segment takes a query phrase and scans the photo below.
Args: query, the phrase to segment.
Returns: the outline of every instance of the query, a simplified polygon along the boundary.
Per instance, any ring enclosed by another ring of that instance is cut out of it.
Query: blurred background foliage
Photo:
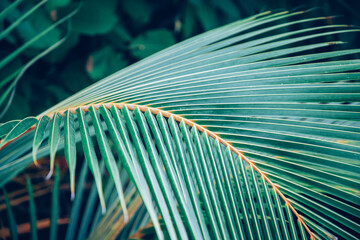
[[[184,0],[86,0],[81,2],[74,0],[47,0],[39,8],[20,23],[4,39],[0,39],[0,58],[3,58],[44,29],[52,25],[78,7],[78,12],[70,19],[69,23],[63,23],[32,44],[4,67],[0,69],[0,80],[45,49],[66,37],[61,45],[31,66],[21,78],[17,86],[12,105],[1,120],[3,122],[14,119],[21,119],[30,115],[36,115],[58,102],[104,77],[175,43],[197,34],[239,19],[247,17],[259,12],[269,10],[285,10],[318,8],[309,15],[326,16],[340,15],[341,17],[327,20],[347,24],[360,25],[360,0],[306,0],[298,1],[276,0]],[[0,32],[13,23],[33,6],[42,2],[38,0],[27,0],[22,2],[9,14],[0,21]],[[351,47],[359,47],[359,34],[347,34],[333,39],[329,36],[329,41],[341,40],[348,42]],[[0,10],[4,9],[15,1],[10,0],[0,0]]]

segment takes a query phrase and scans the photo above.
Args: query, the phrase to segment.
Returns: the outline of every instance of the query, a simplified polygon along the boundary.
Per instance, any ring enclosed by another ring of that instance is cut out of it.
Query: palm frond
[[[330,41],[307,45],[309,39],[323,39],[329,36],[360,31],[344,25],[329,25],[279,33],[275,30],[305,22],[314,22],[329,19],[325,17],[294,20],[276,25],[276,21],[296,17],[306,12],[284,12],[273,13],[268,12],[221,27],[175,45],[116,73],[72,96],[37,117],[0,125],[0,132],[5,136],[0,145],[0,187],[31,163],[33,156],[30,151],[33,145],[34,156],[42,157],[50,153],[52,172],[55,153],[64,147],[70,171],[72,193],[75,188],[76,142],[81,141],[87,164],[92,172],[103,211],[106,204],[101,169],[96,152],[99,152],[110,175],[121,204],[110,209],[117,217],[115,221],[110,215],[103,216],[107,223],[131,220],[140,204],[135,195],[128,206],[129,191],[124,190],[119,169],[123,167],[136,188],[147,210],[158,237],[208,239],[214,237],[221,239],[272,238],[278,239],[333,238],[355,239],[360,230],[360,188],[359,175],[360,169],[359,78],[360,60],[345,60],[350,54],[360,53],[359,49],[328,51],[323,49],[336,47],[344,42]],[[46,129],[48,116],[52,128]],[[161,217],[161,222],[157,215],[157,209]]]

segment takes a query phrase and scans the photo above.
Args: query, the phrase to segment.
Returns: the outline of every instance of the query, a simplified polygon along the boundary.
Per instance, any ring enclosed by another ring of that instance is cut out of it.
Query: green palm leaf
[[[6,134],[1,143],[0,160],[0,187],[4,185],[32,162],[31,148],[34,131],[26,131],[33,128],[39,129],[43,115],[50,117],[52,126],[49,134],[42,135],[49,139],[49,145],[40,143],[43,137],[35,133],[37,156],[53,155],[65,146],[65,153],[70,167],[73,190],[76,158],[74,144],[81,141],[88,166],[92,172],[103,211],[107,202],[111,203],[109,210],[98,224],[98,230],[110,235],[115,233],[112,224],[120,227],[116,235],[131,231],[118,222],[135,221],[136,216],[145,219],[136,227],[144,227],[150,217],[158,237],[207,239],[212,238],[226,239],[269,238],[279,239],[334,238],[355,239],[360,230],[360,183],[359,179],[360,165],[360,109],[359,60],[344,60],[348,55],[359,53],[358,49],[329,51],[325,49],[344,42],[323,42],[307,45],[305,40],[337,34],[344,34],[359,31],[343,25],[329,25],[278,34],[272,31],[303,22],[312,22],[327,19],[322,17],[297,20],[290,20],[286,23],[276,24],[280,20],[291,18],[306,12],[266,12],[205,33],[175,45],[116,73],[72,96],[35,118],[28,118],[19,122],[6,123],[0,126]],[[138,196],[132,189],[123,187],[126,171],[148,212],[148,218],[144,218]],[[111,179],[104,191],[100,161],[96,154],[99,150]],[[111,201],[112,190],[120,201]],[[59,121],[65,112],[64,128]],[[91,237],[96,239],[98,233],[92,232]],[[320,53],[308,53],[315,50]],[[90,198],[88,204],[94,204]]]

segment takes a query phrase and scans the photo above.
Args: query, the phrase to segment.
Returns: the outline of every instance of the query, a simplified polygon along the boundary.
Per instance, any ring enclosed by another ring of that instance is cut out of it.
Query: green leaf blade
[[[70,174],[70,184],[71,196],[71,200],[73,200],[75,196],[75,182],[76,160],[76,155],[75,126],[75,113],[73,113],[69,110],[67,110],[65,114],[64,125],[64,129],[65,157],[66,158]]]
[[[40,146],[44,139],[45,131],[50,121],[50,119],[48,116],[44,115],[45,116],[41,117],[37,124],[35,129],[35,133],[33,143],[33,153],[32,151],[33,156],[33,160],[36,166],[37,164],[38,166],[37,157],[37,152]]]
[[[106,166],[115,184],[118,195],[123,209],[124,215],[124,221],[127,222],[128,220],[128,215],[125,201],[124,194],[118,168],[114,157],[112,153],[106,137],[104,132],[102,128],[98,112],[97,111],[92,105],[89,109],[90,114],[92,118],[93,123],[95,130],[96,135],[100,150]]]
[[[21,121],[16,124],[1,142],[0,145],[0,149],[6,144],[14,140],[23,134],[30,129],[33,125],[37,123],[38,120],[34,117],[28,117]]]
[[[47,176],[46,175],[46,179],[49,179],[52,175],[54,170],[55,158],[56,154],[60,141],[60,127],[62,120],[62,116],[60,113],[56,112],[53,117],[52,120],[51,127],[49,135],[50,156],[50,170]]]
[[[166,203],[170,211],[170,214],[178,235],[182,239],[188,239],[188,237],[184,225],[182,221],[176,205],[175,199],[173,197],[173,193],[170,187],[170,182],[169,184],[168,178],[163,171],[163,167],[156,149],[152,141],[152,135],[151,137],[148,124],[142,112],[138,108],[134,110],[135,117],[139,126],[139,129],[142,134],[147,151],[150,157],[151,162],[153,166],[155,174],[159,182],[160,188],[164,195]]]
[[[9,133],[20,121],[21,120],[14,120],[7,122],[0,125],[0,137],[1,137]]]
[[[95,153],[94,146],[89,133],[88,126],[88,125],[85,119],[85,114],[82,109],[78,108],[77,111],[77,115],[79,122],[80,126],[80,130],[82,141],[83,148],[86,160],[87,163],[94,177],[97,188],[101,206],[102,206],[102,212],[105,213],[106,209],[105,203],[102,186],[102,182],[101,175],[98,162],[97,157]]]
[[[7,193],[5,189],[6,188],[3,188],[4,200],[5,200],[6,208],[7,213],[10,227],[9,229],[10,231],[10,235],[13,240],[17,240],[18,238],[18,233],[17,226],[14,214],[12,210],[12,207]]]

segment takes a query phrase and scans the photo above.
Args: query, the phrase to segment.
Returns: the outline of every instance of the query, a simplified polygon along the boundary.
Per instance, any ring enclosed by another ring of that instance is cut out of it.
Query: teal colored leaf
[[[8,133],[5,138],[1,141],[0,145],[0,149],[7,143],[17,138],[23,134],[30,129],[33,125],[37,123],[38,120],[34,117],[28,117],[21,121],[16,124]],[[8,126],[10,125],[6,125],[6,127]],[[12,125],[13,123],[9,124]]]
[[[201,150],[207,153],[210,159],[211,165],[207,165],[206,167],[212,170],[213,174],[213,179],[216,183],[216,191],[218,198],[213,200],[218,201],[222,211],[225,219],[225,223],[228,227],[229,235],[234,239],[241,239],[244,238],[239,236],[244,234],[237,231],[242,231],[240,226],[235,226],[235,220],[232,212],[230,209],[229,203],[223,186],[222,175],[220,171],[219,164],[217,160],[220,157],[215,155],[217,153],[213,149],[212,143],[207,134],[202,134],[203,147],[205,144],[205,148]],[[212,183],[210,180],[210,182],[212,188]],[[215,189],[213,189],[213,190],[215,194]],[[237,211],[235,208],[235,212]]]
[[[253,233],[251,221],[249,211],[248,213],[248,208],[246,205],[246,198],[244,193],[243,192],[241,183],[240,179],[240,175],[236,165],[234,159],[233,153],[229,147],[227,147],[226,151],[228,159],[229,159],[230,171],[230,175],[233,176],[234,182],[234,192],[237,196],[238,201],[238,205],[240,209],[246,209],[246,211],[242,211],[243,213],[244,223],[245,227],[244,227],[246,234],[252,238],[254,237],[254,233]]]
[[[254,235],[258,237],[259,238],[261,238],[262,234],[262,229],[261,229],[258,217],[254,217],[258,215],[257,210],[255,205],[255,201],[251,200],[254,199],[254,194],[250,185],[250,178],[248,174],[247,167],[248,167],[246,163],[240,158],[239,159],[241,172],[244,183],[245,189],[245,196],[248,200],[247,204],[250,212],[250,214],[252,221],[252,225],[254,233]]]
[[[154,171],[150,163],[148,155],[146,152],[144,144],[141,140],[138,128],[135,122],[133,117],[133,113],[128,110],[126,106],[122,107],[122,112],[126,121],[130,135],[132,138],[136,147],[136,150],[140,164],[144,172],[145,177],[147,181],[153,183],[148,185],[152,194],[156,196],[155,200],[163,218],[167,229],[169,234],[172,239],[176,239],[177,237],[173,223],[171,219],[170,213],[168,208],[166,204],[165,198],[162,192],[157,179],[156,178]]]
[[[280,202],[278,194],[274,191],[273,190],[273,195],[275,199],[275,202],[277,206],[276,210],[277,210],[278,215],[280,219],[281,224],[280,224],[284,238],[287,239],[291,239],[290,236],[289,230],[288,229],[284,212],[283,208]]]
[[[124,0],[120,2],[123,10],[127,15],[129,15],[132,20],[135,24],[141,25],[145,24],[149,22],[152,14],[153,12],[153,5],[146,0]]]
[[[90,55],[87,61],[87,72],[90,77],[94,80],[98,80],[106,76],[111,74],[117,70],[121,69],[127,65],[127,61],[124,57],[122,53],[118,52],[113,48],[109,46],[107,46],[95,52]]]
[[[150,195],[149,189],[147,188],[145,178],[139,164],[136,164],[135,159],[135,155],[133,151],[129,137],[124,122],[121,117],[120,112],[115,106],[111,106],[111,111],[113,119],[104,106],[100,107],[100,111],[110,131],[109,132],[112,139],[114,143],[116,151],[121,160],[124,167],[128,173],[131,179],[134,183],[139,191],[142,198],[154,225],[155,230],[160,239],[164,238],[160,226],[159,221],[152,202]]]
[[[0,21],[4,19],[7,15],[7,14],[11,13],[12,10],[16,9],[16,8],[19,4],[23,2],[23,0],[17,0],[13,2],[8,6],[0,12]]]
[[[190,167],[188,156],[185,151],[186,151],[185,147],[183,146],[180,131],[176,122],[173,118],[169,118],[167,127],[165,127],[165,121],[159,121],[161,122],[160,126],[163,125],[163,131],[166,131],[168,126],[169,130],[170,129],[173,136],[173,140],[175,143],[175,147],[182,169],[186,184],[190,194],[191,200],[195,209],[197,219],[201,226],[204,238],[209,238],[210,232],[205,225],[204,218],[205,218],[201,207],[200,202],[199,195],[196,188],[195,182],[196,180],[192,178],[192,173]],[[218,231],[211,221],[210,226],[212,231],[219,235]],[[209,209],[209,205],[205,205],[205,211],[209,219],[213,216],[208,213]],[[158,115],[158,119],[162,119],[162,116]],[[172,143],[168,143],[169,148]],[[189,150],[192,151],[192,148]]]
[[[128,220],[128,215],[124,195],[122,184],[120,180],[119,170],[116,162],[109,145],[108,140],[102,127],[100,118],[99,114],[92,105],[89,110],[95,130],[96,135],[101,154],[105,162],[106,167],[111,177],[115,184],[116,188],[122,207],[124,214],[124,221],[127,222]]]
[[[31,26],[35,34],[31,35],[25,36],[25,41],[30,41],[32,38],[37,37],[38,33],[43,31],[54,25],[54,21],[50,18],[50,13],[49,15],[47,11],[43,11],[43,8],[35,13],[30,15],[28,19],[29,23]],[[56,28],[53,28],[44,35],[39,38],[31,44],[31,48],[38,49],[43,49],[48,47],[59,41],[61,37],[61,33],[60,29]],[[44,5],[47,1],[43,1]]]
[[[49,138],[50,158],[50,170],[46,178],[48,179],[52,176],[54,168],[55,158],[56,153],[60,142],[60,134],[61,129],[60,129],[63,117],[62,116],[60,113],[55,113],[51,121],[51,126],[49,134]]]
[[[194,35],[196,30],[197,24],[197,18],[196,14],[195,9],[192,5],[188,4],[187,4],[184,11],[184,16],[182,20],[182,26],[181,30],[183,40],[184,39],[186,39]]]
[[[225,238],[228,234],[223,222],[222,216],[219,211],[217,204],[215,202],[213,188],[212,183],[210,187],[209,182],[212,180],[209,178],[203,178],[201,176],[206,173],[208,177],[208,172],[204,173],[205,170],[203,164],[205,155],[199,145],[200,143],[198,138],[195,138],[193,143],[191,137],[188,127],[183,121],[180,126],[182,135],[183,135],[186,146],[189,151],[189,158],[188,162],[189,166],[188,167],[192,166],[197,184],[200,191],[200,197],[204,205],[205,210],[208,217],[210,221],[211,228],[217,238]],[[174,126],[174,119],[170,118],[171,123],[172,121],[172,126]],[[201,164],[197,159],[201,160]],[[207,189],[208,186],[212,189]],[[175,129],[172,131],[176,131]]]
[[[80,33],[90,35],[100,34],[104,34],[108,32],[115,27],[116,22],[117,24],[118,18],[115,13],[117,2],[116,0],[105,0],[100,2],[96,0],[87,0],[83,5],[78,13],[74,17],[72,22],[74,31]]]
[[[88,125],[86,120],[85,119],[85,114],[82,109],[78,108],[77,111],[77,116],[79,123],[80,127],[81,138],[84,152],[86,161],[94,177],[97,188],[101,206],[102,206],[102,212],[105,213],[106,209],[105,203],[102,186],[101,172],[100,172],[98,160],[96,155],[95,152],[94,146],[90,135]]]
[[[260,215],[259,213],[261,219],[260,223],[262,224],[262,230],[263,228],[262,236],[266,236],[269,238],[271,238],[271,234],[269,225],[267,217],[267,213],[265,213],[265,210],[264,201],[261,197],[257,197],[256,205],[257,205],[256,208],[259,209],[260,209]],[[264,193],[261,193],[259,188],[258,177],[253,168],[251,168],[251,175],[252,179],[250,181],[255,189],[256,193],[257,196],[260,196]],[[290,217],[290,222],[292,222],[292,220]]]
[[[159,126],[153,114],[148,110],[147,110],[145,114],[151,131],[155,139],[156,145],[159,150],[159,154],[163,159],[163,163],[171,185],[175,195],[178,203],[180,207],[180,211],[183,212],[186,219],[185,223],[187,228],[191,230],[190,232],[195,239],[202,238],[200,226],[196,220],[196,216],[194,212],[188,192],[184,185],[184,180],[175,169],[178,171],[174,166],[175,159],[171,159],[171,157],[174,158],[173,154],[169,154],[166,148],[166,144],[165,142],[169,141],[170,136],[169,135],[168,129],[164,129],[164,121]],[[161,122],[163,120],[162,116],[158,115]],[[163,128],[163,133],[161,132],[160,128]]]
[[[27,18],[32,16],[33,17],[35,16],[36,19],[37,15],[33,14],[37,10],[43,5],[47,2],[45,1],[41,1],[30,9],[30,10],[25,12],[22,16],[15,21],[9,26],[4,29],[0,34],[0,40],[2,40],[4,38],[20,24]],[[37,14],[38,12],[40,16],[43,13],[39,13],[41,11],[37,11]],[[16,2],[15,3],[16,5]]]
[[[68,109],[65,113],[64,124],[64,140],[65,148],[64,146],[65,156],[67,162],[70,174],[70,179],[71,199],[73,200],[75,196],[75,182],[76,160],[76,151],[75,130],[75,125],[74,127],[75,122],[74,117],[75,119],[74,113],[73,113],[69,110]]]
[[[142,112],[138,108],[134,111],[135,113],[135,118],[139,126],[139,129],[142,134],[145,144],[148,153],[154,170],[155,175],[159,182],[160,188],[164,195],[166,203],[169,209],[172,221],[176,223],[175,226],[178,235],[182,239],[188,239],[188,237],[183,223],[179,214],[173,194],[167,177],[163,171],[163,165],[160,161],[160,157],[154,144],[152,140],[151,134],[149,129],[148,124]]]
[[[174,44],[176,41],[173,35],[173,33],[168,30],[164,29],[157,29],[155,30],[150,30],[146,32],[132,40],[130,44],[131,54],[135,57],[139,59],[141,59],[149,56],[161,50]]]
[[[224,185],[219,178],[220,183],[215,185],[219,188],[219,191],[225,191],[228,197],[219,201],[222,201],[226,210],[229,208],[226,204],[227,199],[228,199],[230,207],[231,214],[228,213],[227,215],[233,215],[234,223],[239,232],[241,238],[245,238],[245,231],[243,227],[239,211],[238,212],[239,207],[239,203],[237,201],[237,197],[235,194],[235,189],[232,183],[230,175],[231,171],[228,166],[230,166],[229,160],[227,156],[226,148],[218,141],[214,141],[213,145],[216,150],[215,154],[218,154],[217,158],[220,162],[212,161],[214,170],[219,164],[218,172],[219,171],[221,175],[219,177],[223,176]],[[209,137],[205,134],[202,136],[207,138]],[[222,186],[226,189],[225,190],[221,190]],[[229,219],[229,216],[226,218]]]
[[[214,7],[207,3],[203,3],[203,4],[197,6],[196,8],[196,12],[199,20],[202,25],[203,29],[207,31],[214,28],[218,26],[219,24],[217,17],[216,13],[215,15],[215,11],[216,9]]]
[[[1,137],[9,133],[20,121],[21,120],[14,120],[12,121],[11,121],[4,123],[0,125],[0,137]]]
[[[277,218],[275,214],[275,206],[271,197],[268,186],[267,188],[266,186],[267,184],[264,178],[262,182],[264,186],[263,191],[265,191],[266,196],[266,200],[268,204],[268,208],[271,214],[271,220],[275,229],[275,231],[273,230],[275,237],[281,238],[281,234],[279,224]],[[305,230],[303,228],[302,224],[299,223],[299,228],[301,229],[301,233],[304,239],[305,238],[306,238]]]
[[[34,36],[17,48],[10,54],[0,61],[0,69],[1,69],[18,56],[28,48],[31,46],[36,47],[40,47],[35,44],[39,43],[41,45],[42,43],[46,45],[47,49],[39,54],[29,62],[30,65],[37,60],[47,53],[55,48],[62,43],[64,39],[57,36],[55,36],[57,31],[60,31],[55,27],[57,27],[73,16],[78,10],[79,9],[75,9],[75,10],[71,12],[56,22],[49,25],[44,29],[42,29],[42,31],[38,33],[34,33],[35,36]],[[55,31],[55,34],[52,38],[47,39],[49,40],[44,40],[44,36],[45,38],[48,33],[54,33]],[[26,35],[23,37],[28,38],[29,36],[30,35]],[[43,26],[43,23],[39,24]],[[57,38],[57,41],[53,40]],[[42,41],[38,40],[43,40],[43,42]]]
[[[36,125],[34,138],[33,145],[33,150],[32,152],[33,156],[33,160],[36,165],[38,165],[37,160],[37,152],[40,146],[44,139],[45,133],[45,131],[50,121],[50,119],[49,117],[45,115],[46,116],[41,117],[37,124]]]
[[[63,60],[68,55],[70,51],[79,41],[80,35],[74,32],[71,32],[67,34],[66,39],[64,42],[55,49],[48,54],[48,55],[44,57],[44,60],[50,63],[57,63]]]
[[[78,228],[78,232],[76,240],[77,239],[84,239],[86,238],[88,229],[90,225],[94,220],[92,217],[96,209],[97,199],[97,193],[96,184],[93,184],[90,191],[85,208],[85,212],[82,216],[81,224],[80,225]]]

